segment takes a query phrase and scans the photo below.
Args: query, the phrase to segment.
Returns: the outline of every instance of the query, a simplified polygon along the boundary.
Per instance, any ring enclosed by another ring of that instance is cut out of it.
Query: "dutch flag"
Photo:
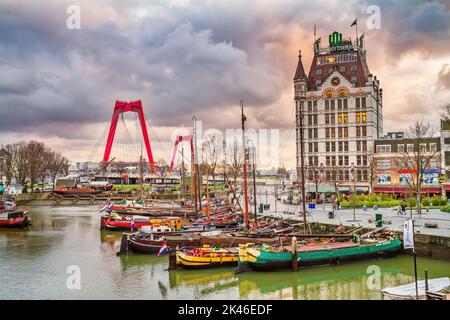
[[[104,204],[100,210],[100,212],[102,212],[108,209],[108,210],[112,208],[113,204],[114,203],[108,202]]]
[[[162,243],[162,245],[158,253],[158,257],[163,255],[168,252],[168,248],[166,244],[166,240],[164,239]]]
[[[130,226],[131,231],[132,231],[137,228],[134,221],[134,217],[133,216]]]

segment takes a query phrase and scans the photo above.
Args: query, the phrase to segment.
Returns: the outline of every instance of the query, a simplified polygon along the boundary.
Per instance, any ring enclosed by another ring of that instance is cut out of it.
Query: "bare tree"
[[[235,186],[237,182],[237,178],[240,174],[242,169],[243,159],[243,154],[239,147],[237,142],[235,140],[233,144],[233,145],[228,148],[227,153],[226,165],[228,174],[232,176],[234,178],[233,179]]]
[[[26,147],[26,154],[28,158],[28,175],[30,182],[31,190],[33,193],[34,186],[37,182],[47,170],[50,162],[51,153],[50,149],[46,147],[43,143],[35,141],[30,141]]]
[[[48,169],[48,173],[50,177],[52,179],[53,189],[55,186],[56,177],[61,174],[62,175],[67,175],[69,170],[69,160],[60,154],[55,152],[52,152],[51,156],[51,160]]]
[[[323,175],[324,171],[323,167],[317,166],[316,167],[313,163],[312,165],[306,167],[305,170],[308,179],[306,179],[310,181],[314,184],[315,190],[315,199],[318,200],[319,198],[319,186],[323,183],[324,179]]]
[[[441,113],[440,111],[441,118],[445,121],[446,121],[450,120],[450,103],[447,104],[441,107]]]
[[[418,214],[421,215],[421,190],[426,171],[430,166],[431,160],[437,160],[436,156],[438,151],[437,145],[432,151],[430,144],[434,134],[433,130],[430,124],[417,120],[409,129],[406,135],[408,140],[406,148],[401,152],[398,160],[399,164],[402,168],[410,170],[410,173],[413,179],[406,179],[409,186],[415,191],[417,198]],[[427,151],[427,146],[429,147]]]
[[[368,173],[369,187],[370,193],[373,192],[373,189],[376,177],[376,168],[377,162],[373,152],[368,151],[367,153],[368,169]]]
[[[204,165],[207,166],[208,171],[211,175],[213,179],[213,185],[215,185],[217,169],[220,159],[222,148],[223,142],[218,139],[216,135],[209,135],[203,145],[204,160]]]

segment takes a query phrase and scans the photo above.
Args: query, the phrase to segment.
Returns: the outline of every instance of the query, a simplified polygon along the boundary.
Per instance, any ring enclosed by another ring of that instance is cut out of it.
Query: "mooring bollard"
[[[123,233],[121,240],[120,249],[116,254],[118,256],[126,254],[128,254],[129,249],[128,244],[128,236],[130,236],[126,233]]]
[[[177,269],[176,256],[176,250],[172,249],[169,249],[169,261],[168,270],[175,270]]]
[[[292,238],[292,269],[293,271],[297,271],[298,266],[297,261],[297,240],[295,236],[293,237]]]

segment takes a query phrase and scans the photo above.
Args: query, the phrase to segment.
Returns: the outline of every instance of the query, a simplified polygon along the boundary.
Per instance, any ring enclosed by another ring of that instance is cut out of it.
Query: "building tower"
[[[369,191],[369,176],[371,154],[375,140],[383,135],[382,90],[378,79],[370,74],[366,59],[366,53],[363,35],[353,42],[349,39],[343,39],[342,34],[335,31],[328,38],[328,46],[322,48],[320,38],[314,42],[314,54],[308,76],[306,76],[300,55],[294,79],[297,123],[297,173],[301,184],[301,161],[304,161],[307,193],[310,197],[319,193],[352,192],[362,192]],[[303,135],[304,143],[303,156],[301,148],[301,135]]]

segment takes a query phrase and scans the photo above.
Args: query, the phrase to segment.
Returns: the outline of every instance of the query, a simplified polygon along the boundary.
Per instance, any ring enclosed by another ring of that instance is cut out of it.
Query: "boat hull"
[[[27,216],[28,217],[22,217],[9,219],[4,221],[0,221],[0,228],[25,228],[31,225],[31,218]]]
[[[365,245],[353,247],[327,250],[308,251],[304,252],[298,252],[297,267],[304,268],[334,265],[352,261],[364,260],[374,258],[385,258],[394,256],[400,249],[400,240],[394,239],[387,242],[374,245]],[[293,264],[293,256],[291,252],[270,252],[262,251],[256,248],[241,246],[239,256],[239,262],[241,269],[249,268],[253,270],[264,271],[291,269]]]
[[[219,257],[201,257],[193,256],[186,254],[182,252],[177,252],[176,261],[178,266],[185,268],[196,269],[209,268],[229,266],[236,266],[238,262],[238,255],[233,256]]]
[[[131,236],[128,240],[129,249],[134,253],[147,254],[157,254],[162,246],[162,241],[158,239],[154,240],[146,239],[142,239]],[[190,239],[171,239],[170,237],[166,239],[166,245],[170,248],[182,247],[197,246],[200,244],[200,240],[196,238]]]

